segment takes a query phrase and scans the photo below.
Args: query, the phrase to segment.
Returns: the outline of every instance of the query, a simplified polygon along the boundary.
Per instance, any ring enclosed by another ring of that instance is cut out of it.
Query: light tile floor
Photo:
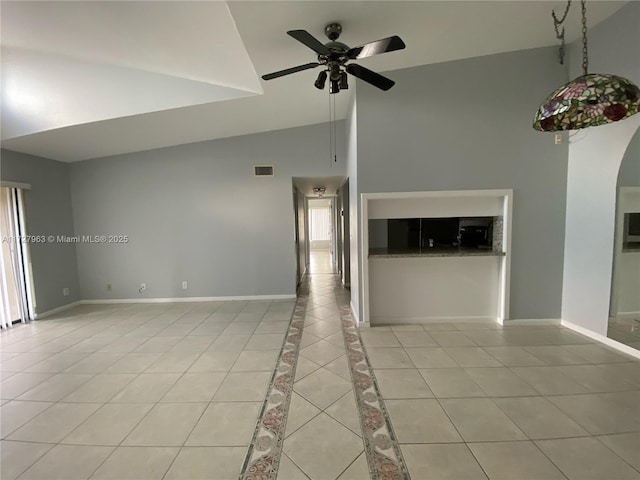
[[[189,479],[230,480],[238,478],[295,304],[291,301],[274,302],[232,302],[137,305],[82,306],[46,320],[18,326],[1,334],[1,409],[2,462],[0,479]],[[570,479],[640,479],[640,362],[558,326],[503,327],[483,324],[429,324],[371,327],[360,332],[405,461],[412,479]],[[345,297],[334,275],[319,272],[310,276],[310,292],[279,469],[278,480],[362,480],[370,478],[335,295]]]
[[[427,324],[375,327],[360,332],[373,365],[409,470],[412,478],[457,479],[461,478],[496,479],[640,479],[640,362],[632,358],[559,326],[504,327],[482,324]]]
[[[348,479],[369,477],[365,459],[358,414],[349,373],[339,311],[336,301],[334,287],[335,275],[314,274],[309,281],[310,291],[293,391],[285,435],[283,453],[289,473],[281,472],[277,478]],[[329,271],[329,265],[321,263],[316,256],[315,271]]]
[[[286,328],[294,307],[294,301],[275,302],[224,302],[151,305],[81,306],[52,318],[17,326],[2,334],[1,395],[2,479],[84,479],[89,478],[138,479],[234,479],[238,477],[268,383],[283,341]]]

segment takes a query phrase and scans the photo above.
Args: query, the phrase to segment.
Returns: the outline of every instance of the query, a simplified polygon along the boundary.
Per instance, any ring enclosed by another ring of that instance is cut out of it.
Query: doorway
[[[349,225],[348,180],[341,176],[328,177],[292,177],[292,187],[294,239],[295,269],[296,281],[298,288],[305,274],[312,273],[338,274],[344,286],[349,287]]]
[[[338,264],[338,271],[343,287],[350,288],[350,251],[351,247],[349,203],[349,181],[347,178],[338,190],[336,198],[336,207],[337,225],[336,232]]]
[[[25,323],[33,318],[33,308],[31,279],[28,268],[30,264],[29,257],[29,241],[37,237],[27,237],[24,220],[23,189],[0,187],[0,221],[1,243],[2,252],[0,256],[0,325],[3,329],[10,328],[14,323],[19,322]]]
[[[310,273],[323,273],[332,274],[336,272],[335,237],[335,207],[333,198],[310,198],[307,203],[308,207],[309,229],[309,242],[310,250],[309,269]]]

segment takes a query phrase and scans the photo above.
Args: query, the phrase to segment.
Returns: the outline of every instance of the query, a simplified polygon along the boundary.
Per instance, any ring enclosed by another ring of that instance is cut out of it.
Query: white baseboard
[[[165,298],[147,298],[125,299],[104,299],[82,300],[78,303],[85,304],[115,304],[124,303],[129,304],[136,303],[177,303],[200,302],[227,301],[251,301],[288,300],[297,299],[295,294],[289,295],[264,295],[242,296],[207,297],[187,297]]]
[[[34,313],[34,320],[42,319],[55,314],[69,309],[82,303],[82,301],[76,301],[71,303],[70,303],[42,313]]]
[[[640,359],[640,351],[634,348],[597,333],[562,319],[561,325],[577,332],[615,349],[636,358]]]
[[[640,311],[634,311],[630,312],[618,312],[617,316],[616,317],[623,320],[627,320],[640,319]]]
[[[371,319],[371,325],[383,325],[406,324],[440,323],[496,323],[497,321],[496,317],[482,316],[463,316],[457,317],[453,316],[441,317],[400,317],[374,316]]]
[[[215,297],[189,297],[167,298],[120,299],[103,299],[81,300],[70,303],[45,312],[35,314],[33,319],[37,320],[45,318],[79,305],[108,304],[160,303],[176,303],[199,302],[224,301],[264,301],[293,300],[297,298],[296,295],[256,295],[252,296],[237,296]]]
[[[561,318],[548,318],[546,319],[512,319],[504,320],[500,323],[504,326],[524,326],[533,325],[531,326],[540,325],[561,325]]]

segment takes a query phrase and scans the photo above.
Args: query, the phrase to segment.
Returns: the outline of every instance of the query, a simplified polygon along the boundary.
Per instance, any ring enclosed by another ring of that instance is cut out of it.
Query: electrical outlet
[[[63,296],[69,296],[70,292],[69,288],[63,288]]]
[[[141,283],[141,285],[139,289],[139,293],[141,293],[146,290],[146,283]]]
[[[106,286],[107,291],[112,291],[112,284],[110,283],[109,282]]]
[[[187,281],[183,281],[182,284],[182,289],[184,290],[188,289],[188,283]]]
[[[562,143],[562,134],[558,133],[556,133],[554,137],[554,143],[557,145]]]

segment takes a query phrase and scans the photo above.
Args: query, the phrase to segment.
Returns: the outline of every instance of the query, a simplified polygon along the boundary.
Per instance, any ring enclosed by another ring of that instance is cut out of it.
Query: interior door
[[[1,187],[0,192],[0,226],[2,250],[0,256],[0,325],[5,328],[9,327],[16,321],[26,322],[30,319],[31,313],[30,303],[31,299],[31,281],[25,267],[29,264],[28,258],[29,254],[28,250],[29,242],[22,240],[27,237],[23,220],[22,189]]]

